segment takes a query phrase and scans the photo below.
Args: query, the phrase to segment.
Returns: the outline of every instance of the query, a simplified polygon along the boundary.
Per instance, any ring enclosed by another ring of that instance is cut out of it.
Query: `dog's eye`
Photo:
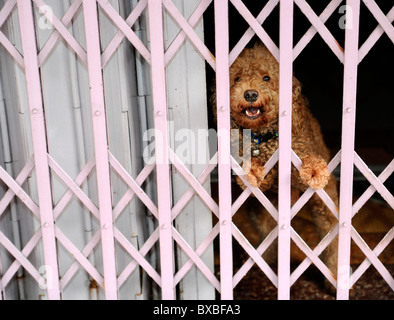
[[[237,77],[233,80],[236,82],[240,82],[241,80],[241,78],[239,77]]]
[[[263,81],[268,82],[270,81],[270,77],[267,75],[266,74],[263,78]]]

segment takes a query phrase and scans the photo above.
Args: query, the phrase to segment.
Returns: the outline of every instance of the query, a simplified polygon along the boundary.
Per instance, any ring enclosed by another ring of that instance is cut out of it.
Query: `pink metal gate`
[[[194,264],[220,293],[222,299],[233,299],[233,289],[254,264],[258,265],[277,288],[279,299],[289,299],[291,286],[312,262],[337,289],[337,299],[348,299],[349,289],[372,263],[394,291],[394,278],[377,257],[393,239],[394,229],[390,230],[374,249],[369,248],[352,225],[352,216],[377,190],[393,209],[394,199],[383,183],[393,173],[394,161],[377,178],[354,150],[357,77],[357,66],[384,32],[394,43],[393,9],[386,16],[373,0],[347,0],[345,39],[345,49],[341,48],[324,23],[342,2],[333,0],[319,17],[304,0],[269,0],[257,17],[253,16],[241,0],[214,0],[216,52],[215,58],[193,29],[213,0],[202,0],[187,21],[170,0],[140,0],[127,19],[123,19],[106,0],[74,0],[63,18],[47,15],[55,29],[42,50],[37,49],[33,8],[46,6],[44,0],[7,0],[0,12],[0,26],[17,9],[22,41],[23,53],[19,52],[4,34],[0,32],[0,42],[25,73],[29,103],[34,155],[16,177],[12,177],[0,166],[0,178],[8,190],[0,201],[0,215],[4,212],[14,197],[18,197],[39,221],[41,226],[21,251],[0,231],[0,243],[15,260],[8,269],[2,271],[1,288],[5,288],[21,266],[39,283],[42,277],[28,257],[42,238],[45,263],[52,270],[48,295],[49,299],[60,299],[62,291],[79,268],[83,268],[105,292],[106,299],[117,299],[120,286],[137,267],[141,267],[160,286],[163,299],[176,299],[175,287]],[[299,169],[301,162],[291,149],[292,71],[293,61],[318,32],[344,66],[343,114],[341,150],[328,165],[331,171],[341,164],[340,191],[340,205],[338,209],[325,191],[308,189],[295,204],[291,207],[290,180],[291,163]],[[261,191],[243,182],[249,187],[233,202],[231,196],[231,175],[233,170],[242,178],[242,170],[230,154],[229,67],[255,33],[280,62],[280,105],[279,118],[280,136],[279,149],[265,166],[267,172],[279,161],[279,208],[275,208]],[[147,165],[134,180],[108,149],[106,116],[107,112],[103,84],[103,68],[125,37],[151,66],[155,129],[161,133],[163,145],[156,147],[156,163]],[[166,66],[187,38],[216,72],[217,87],[218,132],[226,132],[218,137],[218,152],[197,178],[192,174],[169,146],[166,95]],[[48,153],[45,124],[45,111],[42,96],[40,69],[60,38],[88,68],[94,141],[94,157],[88,161],[74,181]],[[339,222],[313,250],[309,248],[291,226],[291,220],[314,193],[318,194]],[[198,195],[218,219],[207,238],[194,251],[173,226],[173,222],[182,209],[194,195]],[[256,250],[232,222],[232,216],[252,193],[270,213],[277,222],[277,226]],[[133,197],[138,197],[158,221],[158,226],[138,251],[114,224],[118,214]],[[73,196],[77,197],[97,220],[100,227],[83,249],[79,250],[56,224],[56,219]],[[230,2],[251,26],[233,50],[229,52],[229,36],[228,7]],[[380,25],[360,48],[358,43],[360,2],[369,9]],[[318,256],[338,234],[339,238],[338,278],[334,278]],[[119,30],[103,52],[100,47],[100,31],[97,10],[99,6]],[[201,256],[218,235],[220,243],[220,280],[202,261]],[[293,16],[294,4],[298,6],[311,23],[311,27],[293,49]],[[171,189],[170,166],[175,167],[191,187],[177,203],[171,204]],[[280,44],[279,49],[261,26],[276,6],[280,6]],[[144,9],[149,11],[150,50],[145,46],[131,28]],[[182,29],[169,48],[164,51],[163,28],[163,13],[164,9]],[[78,9],[83,11],[85,25],[86,51],[67,29]],[[372,184],[356,203],[352,202],[353,172],[355,165]],[[129,190],[117,204],[112,203],[110,170],[114,170],[128,186]],[[57,257],[57,241],[74,257],[75,261],[63,276],[59,277]],[[202,185],[217,165],[219,174],[219,203],[215,202]],[[80,188],[93,169],[97,174],[98,206]],[[232,239],[237,241],[250,257],[234,275],[232,249]],[[52,170],[67,186],[68,190],[57,204],[53,202],[50,174]],[[278,272],[274,272],[261,256],[276,238],[278,238]],[[350,275],[350,248],[351,238],[368,258]],[[294,272],[290,272],[290,239],[308,256]],[[157,175],[157,206],[149,197],[141,186],[155,168]],[[119,244],[131,257],[130,265],[119,272],[116,267],[115,243]],[[37,177],[38,203],[21,187],[33,169]],[[102,274],[86,259],[99,242],[101,244],[103,268]],[[189,261],[174,272],[174,242],[189,257]],[[146,255],[159,241],[160,261],[160,273],[146,259]]]

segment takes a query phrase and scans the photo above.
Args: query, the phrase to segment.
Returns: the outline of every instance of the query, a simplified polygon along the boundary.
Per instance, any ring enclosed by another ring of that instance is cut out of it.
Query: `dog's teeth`
[[[255,117],[259,115],[260,113],[260,109],[256,108],[251,108],[253,109],[249,109],[245,110],[245,114],[249,117]]]

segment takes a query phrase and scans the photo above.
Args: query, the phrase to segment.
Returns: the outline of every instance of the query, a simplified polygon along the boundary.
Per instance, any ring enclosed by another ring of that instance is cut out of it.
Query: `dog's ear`
[[[292,87],[293,97],[293,118],[292,116],[293,132],[296,134],[300,134],[300,130],[301,131],[304,129],[305,125],[306,114],[305,113],[305,109],[308,104],[308,103],[307,99],[303,96],[301,92],[302,90],[302,85],[299,80],[294,77],[293,78],[293,83]]]
[[[217,124],[217,114],[216,95],[216,80],[215,77],[212,81],[211,85],[209,88],[209,100],[208,102],[213,114],[215,124],[216,122]]]
[[[301,95],[302,85],[298,79],[293,76],[292,90],[293,94],[293,101],[297,101]]]

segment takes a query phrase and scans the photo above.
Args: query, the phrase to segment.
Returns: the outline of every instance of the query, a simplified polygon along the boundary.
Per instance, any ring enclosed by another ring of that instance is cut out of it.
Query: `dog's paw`
[[[251,186],[256,187],[260,187],[260,186],[263,182],[265,174],[264,166],[262,164],[259,160],[252,158],[251,162],[244,164],[245,178]],[[240,188],[245,189],[246,187],[244,183],[240,177],[237,177],[237,183],[242,187]]]
[[[319,157],[315,156],[307,156],[302,159],[303,163],[300,170],[300,177],[302,182],[306,185],[310,187],[315,190],[322,189],[326,186],[329,180],[330,174],[325,160]]]

